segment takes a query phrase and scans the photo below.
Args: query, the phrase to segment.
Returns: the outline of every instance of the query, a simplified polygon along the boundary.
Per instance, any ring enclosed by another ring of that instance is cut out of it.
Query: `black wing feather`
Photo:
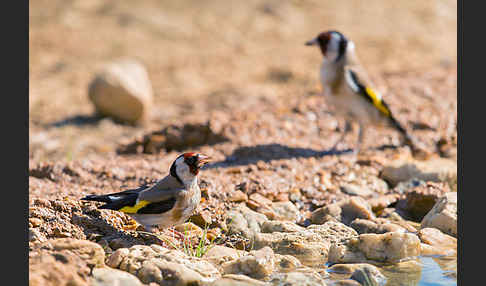
[[[101,209],[105,209],[118,210],[126,206],[135,206],[137,198],[139,193],[149,187],[147,184],[136,189],[131,189],[116,193],[113,193],[105,195],[89,195],[81,199],[82,200],[95,201],[108,203],[98,208]]]
[[[139,214],[160,214],[168,211],[172,209],[176,203],[176,199],[177,198],[173,197],[171,198],[163,201],[152,203],[149,204],[144,207],[139,209],[137,212]]]

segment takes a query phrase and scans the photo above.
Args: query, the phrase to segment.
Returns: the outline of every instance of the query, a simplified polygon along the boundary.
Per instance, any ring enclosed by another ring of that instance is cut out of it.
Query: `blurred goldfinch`
[[[323,92],[330,104],[334,106],[338,114],[357,121],[359,125],[358,145],[355,150],[357,153],[363,140],[363,136],[366,127],[372,124],[379,125],[391,125],[405,137],[406,143],[411,147],[413,151],[417,149],[416,141],[396,119],[378,91],[373,86],[360,63],[355,52],[355,44],[338,31],[327,31],[321,33],[315,38],[305,43],[309,46],[316,45],[320,48],[323,57],[323,61],[320,70],[320,80],[323,88]]]

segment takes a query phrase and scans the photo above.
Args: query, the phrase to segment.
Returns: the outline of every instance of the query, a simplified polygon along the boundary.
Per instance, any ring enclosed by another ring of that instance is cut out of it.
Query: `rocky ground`
[[[404,7],[381,1],[319,4],[313,1],[247,1],[245,6],[232,1],[210,1],[204,5],[182,1],[162,4],[156,1],[142,1],[137,7],[110,1],[35,1],[30,3],[29,186],[29,263],[30,285],[417,285],[432,277],[439,285],[456,285],[457,218],[456,37],[455,7],[452,1],[434,4],[411,1]],[[319,93],[317,77],[320,56],[317,50],[308,50],[302,44],[321,30],[337,26],[363,47],[359,53],[398,119],[425,144],[432,155],[425,160],[412,157],[399,134],[390,128],[369,128],[359,157],[347,151],[355,145],[356,130],[344,134],[342,118],[336,117]],[[98,204],[78,200],[85,195],[109,193],[154,182],[167,174],[170,164],[182,152],[191,150],[209,155],[215,160],[201,171],[202,201],[191,220],[177,229],[187,234],[184,242],[165,230],[157,237],[142,234],[134,221],[122,213],[97,209]],[[153,86],[152,116],[141,125],[125,125],[109,118],[94,116],[87,89],[100,63],[129,55],[145,65]],[[230,7],[233,15],[221,26],[219,20]],[[355,21],[357,14],[370,16],[360,26]],[[438,267],[439,276],[430,276],[430,264]],[[330,151],[337,142],[337,152]]]

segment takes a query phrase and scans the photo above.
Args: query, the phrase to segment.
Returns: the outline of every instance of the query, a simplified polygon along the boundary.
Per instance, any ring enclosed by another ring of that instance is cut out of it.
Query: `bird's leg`
[[[356,156],[358,155],[361,149],[361,146],[363,142],[365,129],[361,123],[359,123],[358,126],[358,136],[357,140],[356,145],[353,152]]]
[[[177,235],[179,239],[184,240],[185,240],[185,235],[182,233],[176,230],[175,227],[171,227],[170,229],[169,227],[169,231],[172,233],[172,237],[175,238],[175,235]]]
[[[331,152],[334,153],[338,153],[337,148],[338,144],[339,144],[344,141],[344,139],[347,134],[351,129],[351,125],[349,121],[347,120],[345,120],[344,125],[344,129],[340,137],[336,142],[331,149]]]

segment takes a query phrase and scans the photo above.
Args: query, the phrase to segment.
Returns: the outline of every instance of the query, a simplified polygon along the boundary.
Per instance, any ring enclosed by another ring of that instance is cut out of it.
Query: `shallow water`
[[[454,255],[453,257],[420,257],[417,259],[404,262],[398,264],[381,266],[376,265],[387,278],[386,284],[380,286],[453,286],[457,285],[456,271],[457,267],[457,259]],[[327,271],[330,275],[326,281],[330,286],[337,280],[349,278],[350,274],[341,274]]]
[[[411,261],[392,266],[382,268],[382,272],[387,278],[386,286],[453,286],[457,285],[456,271],[457,267],[457,261],[456,257],[419,257],[418,261]]]

